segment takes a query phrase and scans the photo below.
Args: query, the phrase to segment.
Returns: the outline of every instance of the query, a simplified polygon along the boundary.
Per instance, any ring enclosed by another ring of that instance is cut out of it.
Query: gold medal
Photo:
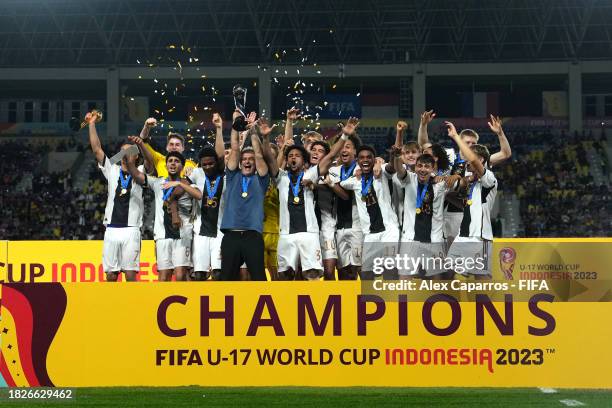
[[[420,214],[422,212],[421,208],[416,208],[416,214]]]
[[[299,204],[300,200],[299,197],[295,196],[293,199],[293,201],[295,204]]]
[[[217,207],[217,202],[215,198],[209,198],[207,201],[207,203],[208,207],[215,208]]]
[[[472,204],[472,200],[470,199],[468,200],[467,201],[467,205],[471,206]]]
[[[127,189],[123,188],[121,191],[120,195],[122,196],[126,194],[127,193]]]
[[[362,195],[361,198],[362,201],[365,202],[366,202],[367,198],[367,196]]]
[[[246,192],[242,192],[241,196],[244,198],[246,198],[248,195],[248,193]]]

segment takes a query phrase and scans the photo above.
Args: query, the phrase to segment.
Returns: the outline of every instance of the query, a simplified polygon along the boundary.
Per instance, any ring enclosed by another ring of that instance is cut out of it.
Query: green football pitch
[[[72,402],[8,401],[7,389],[0,391],[0,405],[32,407],[187,407],[195,406],[224,407],[274,406],[309,407],[399,407],[477,407],[481,408],[496,407],[566,407],[570,406],[612,407],[612,390],[591,390],[559,389],[546,393],[537,388],[385,388],[363,387],[340,388],[284,387],[180,387],[156,388],[132,387],[130,388],[79,388],[75,390],[75,398]]]

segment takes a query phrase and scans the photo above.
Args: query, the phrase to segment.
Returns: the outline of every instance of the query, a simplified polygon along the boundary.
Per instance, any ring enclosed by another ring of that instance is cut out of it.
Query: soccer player
[[[462,201],[463,197],[459,197],[453,193],[449,193],[454,199],[448,200],[444,217],[445,221],[444,233],[447,241],[449,247],[458,233],[462,217],[463,209],[452,202],[458,199]],[[490,166],[498,165],[511,157],[511,149],[508,140],[503,131],[500,118],[490,115],[489,127],[498,137],[501,151],[494,154],[490,157]],[[454,149],[446,149],[449,160],[452,166],[450,172],[450,176],[458,176],[455,178],[461,178],[466,176],[466,161],[461,152],[456,153]],[[427,126],[435,118],[436,114],[431,110],[424,112],[421,116],[421,120],[418,135],[418,142],[425,152],[430,145],[427,130]],[[459,135],[461,139],[469,147],[478,143],[479,139],[478,133],[471,129],[463,129]]]
[[[321,176],[320,175],[318,183],[313,183],[315,200],[315,211],[320,231],[319,235],[325,280],[335,280],[335,271],[337,263],[337,256],[335,236],[336,231],[335,206],[335,194],[329,186],[330,178]],[[321,159],[331,152],[331,150],[327,142],[317,140],[311,143],[310,148],[310,166],[315,166],[319,164]],[[340,140],[336,144],[343,142]]]
[[[445,122],[448,128],[448,134],[458,145],[462,155],[467,162],[467,169],[473,175],[464,179],[467,191],[462,219],[459,233],[448,251],[448,257],[454,259],[454,265],[464,265],[467,259],[472,259],[475,263],[479,257],[485,268],[473,268],[469,270],[462,268],[463,272],[455,266],[455,272],[474,275],[476,279],[490,278],[492,273],[490,253],[492,248],[492,241],[493,237],[490,217],[490,213],[495,201],[497,190],[497,181],[490,167],[490,155],[488,150],[484,145],[474,144],[470,147],[462,139],[451,122]]]
[[[134,163],[136,156],[124,156],[120,164],[111,164],[102,147],[95,126],[97,116],[88,113],[85,118],[89,125],[89,139],[91,147],[99,167],[108,183],[107,188],[108,194],[103,223],[106,228],[104,236],[102,262],[107,281],[117,281],[120,272],[124,272],[126,281],[135,281],[140,268],[141,237],[140,230],[142,223],[144,207],[142,187],[147,185],[146,177],[139,180],[133,180],[128,170],[128,161]],[[131,144],[122,144],[121,150],[129,148]]]
[[[278,255],[277,251],[279,236],[279,194],[275,182],[271,181],[264,198],[264,214],[263,229],[264,251],[264,263],[270,275],[271,280],[278,280]],[[269,143],[273,159],[276,160],[279,154],[279,149],[277,145]]]
[[[269,183],[268,167],[262,153],[261,143],[257,134],[259,126],[253,125],[246,136],[251,138],[252,147],[243,148],[240,152],[238,132],[232,129],[231,136],[231,149],[225,170],[226,176],[226,182],[224,195],[225,207],[222,219],[221,228],[223,235],[221,246],[222,259],[220,280],[240,280],[240,266],[245,262],[252,280],[266,281],[264,262],[264,244],[262,235],[263,225],[263,202]],[[240,113],[235,111],[232,119],[236,120]]]
[[[199,204],[199,210],[194,222],[193,258],[194,270],[194,280],[202,281],[208,279],[212,273],[214,279],[218,279],[221,269],[221,254],[220,250],[222,237],[220,229],[220,221],[222,217],[224,205],[223,199],[224,179],[224,145],[222,131],[222,119],[220,115],[215,113],[212,121],[217,130],[214,148],[206,146],[199,152],[199,167],[192,171],[188,178],[202,191],[202,198]]]
[[[311,144],[317,141],[323,141],[323,136],[319,133],[315,131],[309,131],[304,134],[301,136],[302,143],[306,151],[310,151]]]
[[[435,161],[433,156],[425,153],[417,158],[414,172],[408,172],[402,165],[399,150],[395,150],[395,167],[397,172],[394,178],[403,188],[404,195],[403,199],[404,217],[401,230],[400,249],[400,254],[406,254],[414,259],[420,258],[439,259],[439,264],[423,265],[415,268],[415,263],[408,264],[406,268],[400,268],[399,273],[400,278],[404,279],[418,275],[420,269],[427,270],[427,277],[444,273],[442,258],[444,254],[443,217],[444,204],[447,187],[444,180],[437,182],[434,176]],[[456,180],[454,187],[459,184]]]
[[[170,281],[174,273],[177,281],[187,280],[188,268],[192,268],[191,251],[193,232],[193,223],[195,206],[193,200],[202,200],[202,193],[196,186],[180,176],[185,166],[185,159],[182,154],[176,151],[170,151],[165,159],[168,177],[148,177],[148,183],[155,195],[155,214],[154,237],[156,248],[157,268],[160,281]],[[129,170],[133,178],[138,182],[146,180],[146,175],[128,163]]]
[[[341,143],[319,160],[317,164],[305,169],[310,159],[309,154],[303,146],[294,145],[285,150],[287,170],[279,169],[276,178],[276,183],[279,192],[280,206],[280,232],[278,244],[278,271],[286,279],[290,279],[301,272],[301,276],[306,280],[317,280],[322,276],[323,270],[320,243],[319,228],[315,211],[314,194],[312,188],[305,188],[305,183],[311,185],[318,183],[320,175],[324,177],[327,173],[332,160],[341,150]],[[345,142],[349,136],[343,135],[341,140]]]
[[[154,149],[149,142],[150,136],[150,130],[158,124],[155,118],[148,118],[145,123],[139,137],[145,142],[144,146],[151,154],[153,158],[153,165],[156,170],[157,177],[168,177],[168,172],[166,168],[166,163],[165,156]],[[184,153],[185,145],[185,140],[184,136],[178,133],[170,133],[167,138],[166,152],[178,152],[182,154]],[[196,163],[190,159],[187,159],[184,167],[193,169],[198,166]]]
[[[374,266],[375,258],[384,257],[394,257],[396,253],[399,239],[399,228],[397,216],[391,205],[391,195],[389,181],[393,177],[389,171],[392,167],[382,166],[382,177],[376,178],[373,171],[376,158],[376,153],[373,147],[365,145],[360,147],[357,151],[357,159],[361,173],[361,178],[352,177],[340,182],[340,186],[350,191],[354,191],[355,195],[359,197],[356,201],[364,240],[363,245],[363,264],[360,276],[362,280],[374,280]],[[391,270],[387,272],[395,272]]]
[[[339,266],[338,275],[338,280],[355,280],[361,268],[362,260],[363,233],[360,223],[360,219],[354,191],[341,191],[339,184],[353,176],[358,167],[356,159],[356,152],[361,144],[356,134],[356,129],[359,123],[357,119],[353,118],[348,121],[342,132],[349,137],[345,142],[338,139],[337,143],[343,143],[338,166],[330,168],[330,184],[337,196],[336,207],[336,246]]]

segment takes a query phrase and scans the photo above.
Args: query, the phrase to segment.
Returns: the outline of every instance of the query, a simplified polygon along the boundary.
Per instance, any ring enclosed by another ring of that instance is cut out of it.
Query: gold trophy
[[[513,248],[509,247],[505,247],[500,250],[499,256],[500,268],[503,274],[505,279],[509,280],[513,280],[513,273],[515,264],[516,256],[516,252]]]
[[[73,117],[70,121],[69,124],[70,128],[75,132],[80,130],[84,128],[88,125],[88,121],[84,120],[79,124],[79,123],[78,119]],[[103,118],[103,114],[101,110],[94,109],[89,113],[96,116],[95,123],[97,123],[101,122]]]

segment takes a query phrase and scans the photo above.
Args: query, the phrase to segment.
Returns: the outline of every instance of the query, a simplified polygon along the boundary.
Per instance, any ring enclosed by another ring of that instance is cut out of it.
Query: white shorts
[[[361,229],[340,229],[336,231],[336,244],[338,260],[338,267],[343,268],[350,265],[357,266],[362,266],[362,260],[363,233]]]
[[[201,272],[208,272],[211,270],[221,270],[221,243],[223,236],[222,232],[218,232],[216,237],[211,237],[198,235],[194,235],[193,246],[192,250],[193,258],[194,271]]]
[[[431,243],[426,243],[415,241],[402,241],[400,245],[399,253],[402,258],[402,267],[398,269],[399,276],[416,276],[421,268],[426,272],[425,276],[434,276],[445,272],[444,266],[445,248],[445,243],[441,242]]]
[[[394,229],[391,231],[382,231],[384,232],[366,234],[364,238],[363,249],[363,262],[362,271],[374,271],[374,266],[375,258],[383,258],[392,257],[394,258],[397,253],[399,237],[399,229]]]
[[[492,269],[491,265],[492,253],[492,241],[484,240],[478,237],[463,237],[457,236],[449,249],[447,257],[452,259],[455,266],[454,271],[462,275],[485,275],[492,276]]]
[[[155,242],[157,262],[157,270],[172,270],[177,267],[192,267],[191,252],[191,240],[181,239],[174,239],[169,238],[165,239],[160,239]]]
[[[302,232],[291,234],[280,234],[278,244],[278,271],[283,272],[291,269],[296,271],[301,264],[301,271],[311,270],[311,269],[323,271],[320,246],[318,233],[312,232]]]
[[[322,260],[333,259],[337,259],[338,257],[336,246],[335,230],[331,229],[332,230],[321,230],[319,233],[322,256]]]
[[[444,211],[444,236],[450,244],[454,238],[459,235],[460,228],[463,218],[463,212],[456,212]]]
[[[107,227],[104,235],[102,260],[104,272],[108,273],[112,272],[129,271],[140,271],[141,236],[139,227],[127,227],[121,228]]]

